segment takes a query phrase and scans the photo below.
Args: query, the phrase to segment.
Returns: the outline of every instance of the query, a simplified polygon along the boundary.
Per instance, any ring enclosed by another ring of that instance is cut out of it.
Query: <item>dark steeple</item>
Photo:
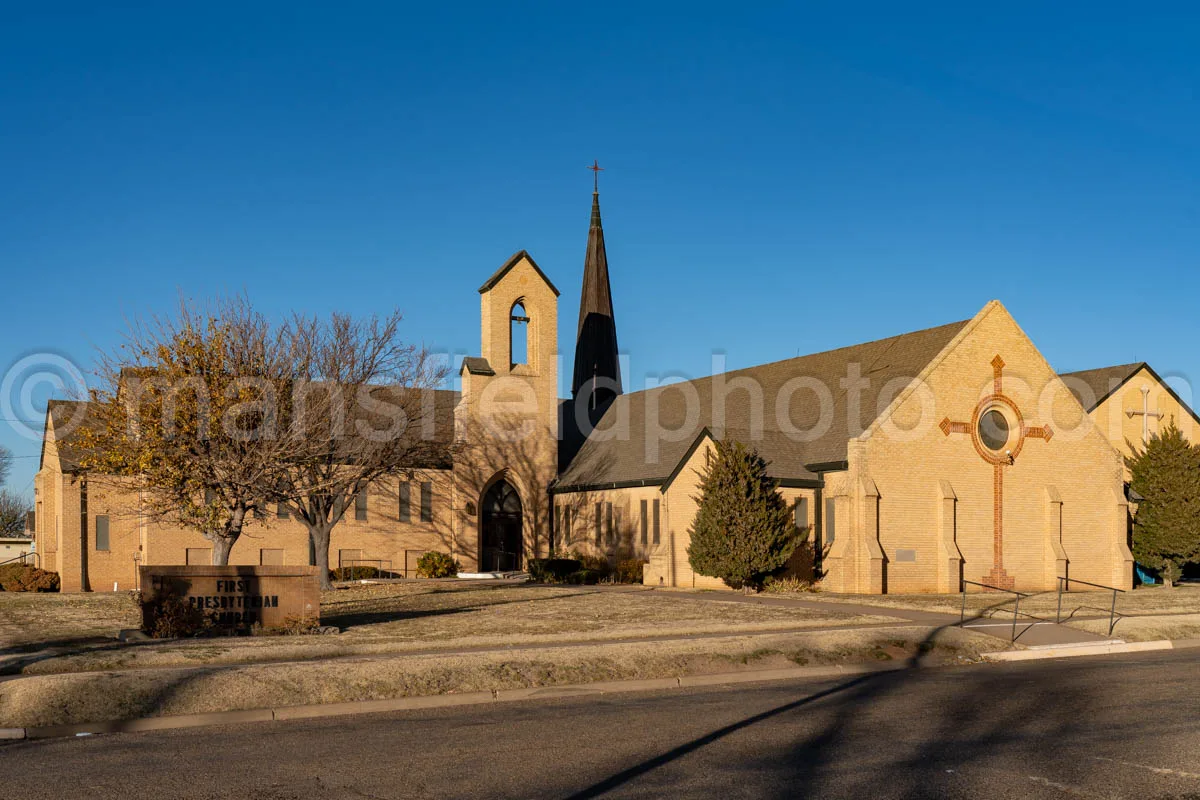
[[[572,386],[572,398],[587,397],[589,409],[602,411],[612,399],[621,393],[621,383],[615,323],[599,204],[597,180],[594,185],[590,225],[586,251]],[[597,176],[600,169],[595,163],[591,168]]]

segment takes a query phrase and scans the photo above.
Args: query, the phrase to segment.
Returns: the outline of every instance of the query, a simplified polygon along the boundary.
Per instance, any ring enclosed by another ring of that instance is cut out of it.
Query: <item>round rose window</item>
[[[998,452],[1004,448],[1009,439],[1009,424],[1003,413],[993,407],[984,413],[979,419],[978,428],[978,434],[981,442],[990,450]]]

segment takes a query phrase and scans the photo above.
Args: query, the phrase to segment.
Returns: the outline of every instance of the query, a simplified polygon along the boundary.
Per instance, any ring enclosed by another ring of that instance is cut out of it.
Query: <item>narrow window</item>
[[[110,535],[109,516],[105,515],[96,515],[95,520],[96,551],[110,551]]]
[[[530,319],[527,315],[523,302],[518,301],[512,308],[510,323],[511,366],[523,365],[528,363],[528,331]]]
[[[597,502],[595,505],[595,543],[597,547],[603,547],[603,503]]]
[[[801,532],[809,527],[808,516],[808,499],[805,497],[797,497],[794,502],[794,525],[798,533]]]
[[[825,503],[823,522],[824,529],[823,534],[823,545],[827,546],[831,544],[835,541],[835,512],[836,506],[834,498],[826,498]]]
[[[367,510],[367,493],[364,487],[357,495],[355,499],[355,520],[364,521],[368,519]]]
[[[613,506],[611,502],[609,502],[605,504],[606,506],[606,542],[611,547],[614,542],[614,523]]]
[[[570,545],[572,540],[572,506],[568,505],[564,507],[564,533],[563,542],[564,546]]]
[[[643,546],[648,545],[648,528],[649,524],[648,515],[648,502],[645,498],[640,501],[640,541]]]
[[[420,520],[427,523],[433,521],[432,508],[432,482],[422,482],[420,489]]]
[[[660,544],[660,499],[653,499],[653,512],[652,543],[656,545]]]
[[[276,513],[278,519],[290,519],[290,513],[285,503],[278,503],[277,506],[277,515]]]
[[[399,484],[398,493],[399,498],[398,513],[398,518],[400,522],[410,522],[411,518],[411,509],[410,486],[409,482],[405,481]]]

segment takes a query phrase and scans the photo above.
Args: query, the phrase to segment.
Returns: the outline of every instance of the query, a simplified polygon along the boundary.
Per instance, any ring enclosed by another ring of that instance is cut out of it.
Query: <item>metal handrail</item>
[[[1056,617],[1056,623],[1061,623],[1062,596],[1064,591],[1070,592],[1069,586],[1073,582],[1113,592],[1111,605],[1109,609],[1110,617],[1110,622],[1107,635],[1112,636],[1115,625],[1123,616],[1118,614],[1115,609],[1118,592],[1124,594],[1126,590],[1115,587],[1098,584],[1064,576],[1058,576],[1058,591]],[[1078,606],[1075,610],[1086,608],[1099,611],[1106,610],[1098,607],[1084,606]],[[1073,616],[1074,612],[1069,615]]]
[[[971,585],[1015,595],[1016,599],[1013,612],[1013,619],[1011,637],[1011,641],[1015,642],[1017,635],[1016,630],[1019,613],[1019,603],[1021,598],[1030,596],[1028,594],[1005,588],[983,583],[962,579],[962,607],[960,615],[960,628],[964,625],[965,621],[966,601],[966,585]]]
[[[4,561],[0,562],[0,567],[14,562],[19,561],[24,565],[27,565],[27,559],[33,557],[38,568],[40,568],[40,553],[36,551],[30,551]]]

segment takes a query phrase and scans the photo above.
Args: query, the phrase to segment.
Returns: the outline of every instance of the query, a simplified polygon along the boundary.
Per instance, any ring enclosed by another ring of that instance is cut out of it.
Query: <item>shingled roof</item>
[[[1059,374],[1067,386],[1089,413],[1096,408],[1099,404],[1140,370],[1149,366],[1144,362],[1127,364]]]
[[[97,422],[90,412],[91,403],[84,401],[50,400],[47,407],[47,432],[53,427],[61,471],[66,472],[80,471],[84,453],[79,444],[79,433]],[[449,445],[454,441],[455,433],[454,410],[460,399],[460,393],[456,391],[435,389],[433,391],[432,415],[433,419],[432,441]],[[351,431],[357,420],[363,420],[375,429],[385,430],[391,420],[353,402],[346,412],[346,424]],[[371,396],[376,403],[387,403],[390,387],[380,386],[372,389]],[[435,463],[413,464],[414,467],[445,469],[453,466],[438,455]],[[42,462],[45,457],[45,439],[43,443]]]
[[[684,431],[688,409],[685,387],[675,384],[618,396],[596,427],[603,435],[589,437],[560,476],[555,491],[665,483],[707,428],[715,438],[737,439],[756,448],[770,462],[768,472],[783,481],[815,480],[817,471],[833,468],[846,460],[848,440],[870,426],[878,414],[880,393],[896,378],[913,380],[970,321],[966,320],[902,335],[685,382],[699,399],[699,416],[691,430]],[[781,392],[795,389],[788,404],[789,418],[782,421],[801,431],[814,430],[822,410],[812,391],[788,383],[797,377],[828,388],[832,395],[834,424],[810,442],[784,432],[775,417],[776,402]],[[858,420],[851,420],[847,392],[841,385],[852,364],[857,364],[869,384],[859,396]],[[748,391],[729,387],[747,378],[763,390],[761,430],[756,430]],[[724,421],[713,419],[713,389],[724,381],[726,408]],[[649,433],[656,412],[659,429],[672,432],[672,441],[663,441]],[[611,433],[627,418],[628,435]]]

